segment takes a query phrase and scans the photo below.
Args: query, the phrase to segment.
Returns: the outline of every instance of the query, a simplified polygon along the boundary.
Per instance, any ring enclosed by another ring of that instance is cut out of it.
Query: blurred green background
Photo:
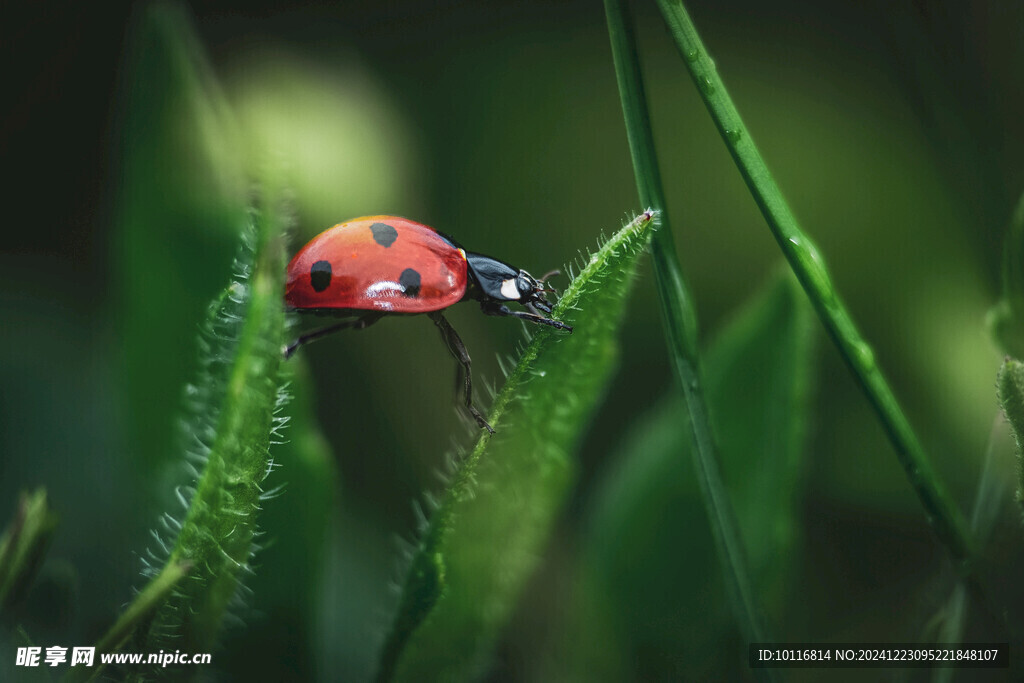
[[[26,612],[37,640],[84,645],[111,622],[138,583],[138,558],[181,477],[174,434],[184,383],[195,377],[197,328],[209,301],[227,280],[239,213],[251,191],[243,171],[269,163],[289,177],[296,228],[294,247],[343,218],[376,213],[402,214],[435,226],[472,248],[538,273],[563,265],[639,209],[600,2],[424,2],[397,0],[386,3],[198,3],[181,15],[162,7],[180,32],[154,21],[145,4],[111,2],[101,12],[63,1],[5,7],[3,50],[8,93],[0,133],[8,208],[0,259],[0,519],[9,519],[18,490],[45,484],[62,522]],[[921,3],[695,2],[686,3],[777,181],[834,272],[834,279],[957,502],[969,510],[997,406],[993,384],[1001,356],[984,331],[984,316],[999,294],[1002,237],[1024,179],[1023,5],[1003,2]],[[388,584],[400,577],[395,537],[410,539],[415,522],[412,500],[440,487],[436,473],[463,428],[454,414],[453,365],[427,318],[394,319],[308,348],[309,392],[292,410],[314,410],[332,459],[303,470],[280,456],[285,495],[266,504],[267,542],[243,625],[229,629],[218,665],[231,673],[346,681],[367,679],[397,597]],[[791,579],[799,588],[768,626],[780,640],[914,640],[950,594],[950,573],[878,422],[816,322],[813,385]],[[702,336],[709,339],[774,273],[780,254],[700,102],[652,1],[632,3],[677,245],[700,310]],[[671,400],[672,387],[649,267],[643,266],[622,331],[621,365],[579,453],[581,476],[542,564],[496,652],[494,680],[546,678],[559,656],[567,592],[578,552],[628,433]],[[696,677],[736,663],[727,637],[708,650],[628,636],[612,630],[606,644],[629,676]],[[634,557],[698,604],[664,628],[686,633],[729,618],[725,595],[685,573],[718,571],[709,557],[687,558],[666,537],[664,555]],[[479,383],[499,383],[498,356],[511,353],[522,332],[518,322],[484,317],[468,304],[449,315],[472,354]],[[1006,570],[1022,560],[1017,508],[1006,503],[989,552],[999,599],[1020,617],[1023,595]],[[703,508],[690,503],[673,512],[673,538],[707,537]],[[321,526],[308,524],[307,500],[320,500]],[[994,638],[991,624],[979,618],[968,634]]]

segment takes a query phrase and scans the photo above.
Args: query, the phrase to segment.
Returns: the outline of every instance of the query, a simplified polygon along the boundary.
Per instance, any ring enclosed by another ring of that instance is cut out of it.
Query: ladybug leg
[[[572,333],[573,328],[563,322],[532,313],[511,310],[507,306],[493,302],[481,302],[481,309],[486,315],[501,316],[509,316],[518,318],[540,324],[543,324]]]
[[[464,393],[466,406],[480,427],[486,429],[489,433],[494,434],[494,430],[472,403],[471,359],[463,342],[457,333],[440,311],[429,313],[430,317],[438,328],[445,343],[451,353],[459,363],[465,377]]]
[[[374,314],[370,313],[351,320],[345,320],[335,324],[311,331],[298,337],[295,341],[284,349],[284,355],[285,359],[289,359],[299,348],[311,342],[333,333],[345,329],[363,329],[374,323],[382,317],[382,314]]]

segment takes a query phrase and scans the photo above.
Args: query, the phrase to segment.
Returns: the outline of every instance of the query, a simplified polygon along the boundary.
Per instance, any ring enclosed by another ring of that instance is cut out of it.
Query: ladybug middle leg
[[[465,346],[458,334],[439,310],[428,314],[438,328],[445,343],[451,353],[461,365],[465,378],[464,392],[466,406],[480,427],[485,429],[493,435],[495,431],[473,404],[472,399],[471,359]]]
[[[284,349],[284,355],[285,359],[289,359],[300,347],[335,332],[345,329],[363,329],[379,320],[383,314],[375,313],[366,313],[354,319],[346,320],[321,328],[312,331],[300,336],[291,344]]]

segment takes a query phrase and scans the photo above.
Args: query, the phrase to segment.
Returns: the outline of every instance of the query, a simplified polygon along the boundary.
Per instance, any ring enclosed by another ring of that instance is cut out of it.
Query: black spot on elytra
[[[398,234],[397,230],[392,226],[388,224],[377,222],[370,226],[374,239],[377,243],[386,248],[391,246],[397,238]]]
[[[421,285],[421,276],[415,269],[407,268],[400,275],[399,283],[404,289],[404,295],[410,297],[415,297],[419,294]]]
[[[325,260],[320,260],[313,264],[310,271],[311,285],[316,292],[323,292],[329,285],[332,278],[332,268],[330,263]]]

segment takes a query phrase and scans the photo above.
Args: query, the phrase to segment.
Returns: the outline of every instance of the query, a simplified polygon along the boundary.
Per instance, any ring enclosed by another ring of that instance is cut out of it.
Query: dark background
[[[934,3],[692,2],[687,5],[767,162],[804,227],[817,240],[840,289],[955,499],[968,510],[997,406],[992,385],[1001,355],[985,334],[984,315],[999,294],[1001,247],[1007,221],[1024,182],[1023,9],[1016,3]],[[124,163],[134,32],[143,4],[39,3],[5,4],[1,32],[7,98],[0,119],[0,154],[7,170],[0,275],[0,502],[10,512],[18,489],[43,484],[63,520],[42,579],[52,590],[53,633],[94,634],[129,596],[147,531],[166,504],[159,482],[173,456],[173,415],[195,363],[195,330],[210,299],[224,283],[233,245],[228,236],[201,236],[193,253],[168,252],[165,263],[143,262],[119,226],[136,168]],[[198,3],[189,11],[224,97],[258,149],[283,148],[293,181],[298,243],[343,218],[374,213],[408,215],[450,233],[471,249],[500,257],[538,274],[567,262],[638,209],[601,3],[382,2],[378,3]],[[945,563],[880,427],[828,341],[821,334],[803,501],[807,590],[793,623],[775,627],[780,639],[909,638],[915,634],[892,625],[924,622],[945,592],[933,586]],[[437,483],[434,474],[457,426],[449,361],[427,319],[395,320],[309,348],[317,413],[338,463],[346,556],[363,583],[349,582],[348,628],[357,635],[386,623],[394,555],[390,535],[408,536],[414,522],[410,501]],[[779,262],[778,250],[700,102],[652,2],[634,4],[655,130],[680,256],[697,298],[704,337],[761,285]],[[582,475],[551,551],[571,542],[594,488],[629,423],[662,401],[671,386],[649,269],[644,266],[623,328],[621,365],[579,454]],[[499,380],[496,355],[512,353],[520,325],[480,316],[468,305],[452,313],[482,382]],[[374,635],[330,648],[331,671],[366,675]],[[526,617],[519,615],[500,650],[497,676],[524,676]],[[166,204],[191,221],[190,166],[169,166]],[[1019,556],[1019,534],[1009,532],[995,555]],[[165,370],[139,380],[145,360]],[[1002,523],[1011,530],[1018,516],[1007,506]],[[150,318],[167,322],[171,332],[140,322]]]

